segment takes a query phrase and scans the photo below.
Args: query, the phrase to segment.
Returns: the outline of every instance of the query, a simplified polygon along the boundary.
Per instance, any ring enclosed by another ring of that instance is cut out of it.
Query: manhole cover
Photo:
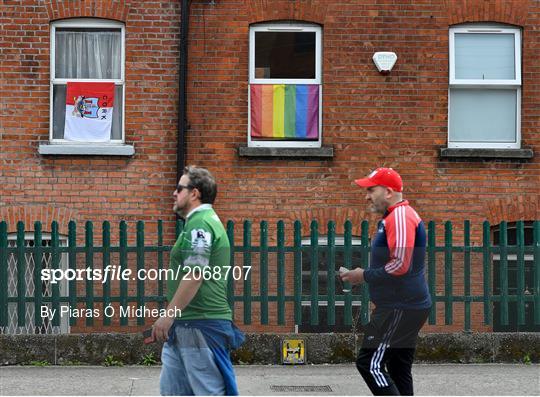
[[[293,385],[295,386],[289,385],[271,385],[270,388],[272,391],[281,392],[324,392],[328,393],[332,392],[331,386],[327,385],[320,386],[314,385],[301,386]]]

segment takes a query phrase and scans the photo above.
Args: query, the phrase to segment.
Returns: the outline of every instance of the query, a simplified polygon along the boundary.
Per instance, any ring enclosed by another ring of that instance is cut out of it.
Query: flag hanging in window
[[[251,138],[256,139],[268,139],[317,140],[319,135],[319,85],[289,84],[251,84],[250,89],[251,113]]]
[[[114,90],[115,84],[112,82],[103,83],[73,82],[67,82],[65,126],[64,133],[64,139],[73,141],[96,142],[101,142],[110,141],[113,111],[114,97]]]

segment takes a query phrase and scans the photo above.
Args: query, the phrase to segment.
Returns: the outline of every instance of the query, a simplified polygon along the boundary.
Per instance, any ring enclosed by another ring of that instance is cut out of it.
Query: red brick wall
[[[219,182],[217,209],[222,219],[270,221],[270,237],[274,241],[276,220],[285,219],[289,233],[294,219],[300,218],[306,223],[315,216],[323,226],[329,219],[377,219],[365,213],[364,194],[350,183],[379,165],[397,168],[405,182],[405,195],[425,220],[435,220],[441,237],[443,221],[450,220],[459,226],[455,234],[461,242],[460,226],[466,218],[473,222],[474,241],[480,241],[481,222],[538,218],[540,186],[538,153],[540,149],[540,67],[537,61],[540,44],[540,3],[533,1],[414,1],[234,0],[198,1],[190,1],[187,160],[213,170]],[[176,159],[180,1],[95,1],[5,1],[2,5],[0,46],[2,50],[0,120],[0,213],[12,232],[17,219],[28,222],[59,220],[62,234],[70,218],[82,226],[86,220],[102,221],[108,219],[116,226],[119,220],[166,220],[167,244],[172,241],[172,190],[176,175]],[[133,158],[58,156],[40,156],[37,152],[38,144],[49,140],[49,23],[56,19],[93,16],[123,21],[126,25],[126,143],[136,145]],[[294,19],[323,25],[323,145],[333,145],[335,154],[332,160],[308,159],[250,159],[238,157],[236,148],[247,143],[248,39],[249,23]],[[455,23],[485,21],[513,24],[523,27],[522,145],[536,151],[533,160],[452,160],[439,158],[439,149],[447,144],[448,27]],[[399,59],[389,76],[379,75],[370,57],[377,51],[395,51]],[[241,231],[236,231],[237,241],[241,243]],[[135,226],[130,222],[131,237]]]
[[[190,24],[188,108],[190,127],[188,142],[188,161],[205,165],[214,170],[221,183],[218,207],[226,218],[241,219],[294,220],[298,211],[306,210],[320,213],[331,209],[352,207],[364,209],[364,194],[351,185],[351,181],[379,165],[395,167],[402,174],[405,184],[405,195],[426,220],[462,222],[465,218],[477,223],[486,219],[496,221],[501,217],[487,204],[502,199],[518,202],[523,195],[535,202],[540,193],[537,154],[533,160],[452,160],[439,158],[439,149],[447,143],[448,29],[451,24],[467,22],[496,22],[519,25],[524,29],[523,46],[522,145],[538,152],[540,141],[538,137],[540,88],[536,82],[540,73],[536,58],[540,37],[537,30],[540,8],[535,1],[441,1],[409,2],[337,1],[230,1],[225,2],[192,2]],[[250,23],[282,19],[297,19],[323,24],[323,145],[334,145],[335,155],[332,160],[249,159],[237,157],[235,148],[247,142],[248,33]],[[374,51],[396,51],[398,60],[389,76],[381,76],[371,60]],[[507,220],[538,216],[523,207],[523,212],[513,211]]]
[[[540,22],[540,3],[531,1],[356,1],[336,1],[232,0],[224,2],[192,2],[190,20],[188,115],[190,126],[188,138],[188,161],[206,166],[214,171],[220,183],[217,207],[221,217],[239,222],[246,219],[270,221],[270,236],[275,241],[276,220],[284,219],[289,234],[294,219],[302,219],[307,234],[310,219],[318,218],[322,230],[330,218],[342,222],[344,218],[375,220],[365,209],[363,192],[350,183],[379,165],[394,167],[403,175],[406,196],[424,219],[436,221],[438,241],[443,242],[443,221],[454,222],[454,238],[457,244],[463,241],[463,220],[471,219],[473,244],[479,244],[482,234],[482,220],[497,223],[501,220],[538,219],[540,189],[539,178],[540,122],[540,67],[537,62],[540,34],[536,28]],[[318,23],[323,26],[323,145],[334,145],[334,159],[251,159],[238,157],[236,147],[247,144],[249,24],[274,20],[297,20]],[[439,149],[447,144],[448,80],[448,26],[465,22],[495,22],[516,25],[523,27],[522,78],[522,145],[536,151],[533,160],[444,159],[439,157]],[[375,51],[395,51],[399,60],[388,76],[379,75],[371,59]],[[481,294],[481,258],[472,256],[473,294]],[[455,304],[454,329],[463,329],[463,304]],[[455,262],[455,292],[462,288],[463,263]],[[475,329],[482,329],[482,308],[475,304],[472,309]],[[444,283],[439,270],[437,292],[444,293]],[[444,324],[444,316],[439,310],[438,324]],[[243,236],[240,227],[236,234],[239,244]],[[449,328],[438,326],[427,328],[433,331]],[[436,269],[444,267],[440,256]]]
[[[9,231],[13,231],[16,220],[25,220],[28,226],[35,221],[45,222],[44,231],[49,231],[52,218],[61,221],[60,232],[67,234],[67,221],[72,219],[82,226],[87,219],[100,222],[108,218],[114,226],[121,220],[133,221],[137,220],[154,221],[158,219],[172,221],[172,192],[176,177],[176,156],[180,6],[178,2],[97,1],[8,1],[3,3],[1,44],[2,52],[2,100],[0,160],[0,213],[5,214],[25,214],[23,218],[10,217]],[[40,156],[37,151],[39,143],[47,143],[49,136],[50,21],[76,17],[95,17],[124,21],[126,28],[126,72],[125,127],[126,143],[135,145],[135,155],[131,158],[88,156]],[[172,238],[171,230],[168,226],[168,239]]]

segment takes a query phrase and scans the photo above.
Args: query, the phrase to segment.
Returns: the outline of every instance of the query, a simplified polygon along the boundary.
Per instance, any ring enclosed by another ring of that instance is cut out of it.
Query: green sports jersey
[[[171,251],[170,266],[174,273],[178,275],[177,279],[168,278],[168,300],[171,301],[183,277],[195,278],[199,277],[203,279],[202,283],[197,293],[187,307],[183,309],[181,319],[185,320],[204,319],[221,319],[232,320],[232,313],[227,300],[227,281],[225,277],[230,275],[230,246],[228,237],[222,223],[210,204],[203,204],[191,212],[188,216],[183,230]]]

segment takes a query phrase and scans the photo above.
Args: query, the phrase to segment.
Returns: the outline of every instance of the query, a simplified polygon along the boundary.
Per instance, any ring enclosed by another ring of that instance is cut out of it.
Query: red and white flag
[[[64,139],[74,141],[97,142],[103,142],[110,141],[111,137],[111,132],[114,98],[114,90],[115,84],[112,82],[103,83],[67,82],[66,107],[66,111],[64,135]]]

